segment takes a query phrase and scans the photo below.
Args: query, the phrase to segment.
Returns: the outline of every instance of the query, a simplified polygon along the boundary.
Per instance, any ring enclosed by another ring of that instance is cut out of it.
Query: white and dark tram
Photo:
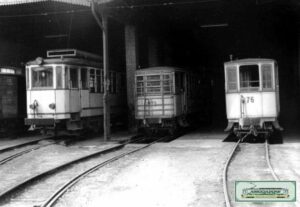
[[[269,135],[275,130],[280,131],[284,130],[279,126],[278,117],[280,112],[279,93],[278,68],[275,60],[271,59],[241,59],[224,63],[225,73],[226,110],[227,113],[228,125],[225,131],[232,132],[239,137],[244,134],[250,133],[256,136],[259,134],[265,135]]]
[[[177,133],[179,128],[188,126],[193,115],[198,116],[201,110],[200,95],[199,91],[201,91],[200,76],[196,73],[173,67],[162,66],[160,67],[153,67],[137,70],[135,74],[136,87],[135,92],[135,117],[138,123],[138,128],[144,130],[148,133],[154,133],[160,130],[168,130],[171,135]]]
[[[55,50],[47,51],[47,58],[44,59],[39,57],[34,60],[27,63],[26,68],[27,106],[27,117],[24,123],[32,128],[44,129],[65,129],[69,131],[85,129],[86,128],[97,129],[101,129],[103,121],[103,81],[104,81],[101,56],[73,49],[67,49],[63,50]],[[126,99],[125,76],[122,72],[110,71],[109,76],[109,89],[112,121],[121,117],[125,117],[126,107]]]

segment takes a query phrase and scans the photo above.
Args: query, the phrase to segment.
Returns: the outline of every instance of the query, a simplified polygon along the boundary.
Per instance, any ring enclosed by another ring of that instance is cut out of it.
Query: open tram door
[[[185,114],[186,114],[187,110],[187,87],[187,78],[188,78],[186,73],[178,71],[179,72],[175,72],[175,89],[176,101],[177,107],[175,107],[177,111],[176,114],[176,115],[180,117],[180,115]],[[180,118],[179,123],[182,127],[187,126],[187,124],[184,116]]]
[[[81,91],[79,87],[80,73],[80,68],[71,66],[66,66],[65,69],[65,74],[68,81],[69,94],[69,103],[70,117],[70,121],[67,122],[67,129],[70,130],[78,130],[82,129],[82,124],[80,119],[81,107]]]

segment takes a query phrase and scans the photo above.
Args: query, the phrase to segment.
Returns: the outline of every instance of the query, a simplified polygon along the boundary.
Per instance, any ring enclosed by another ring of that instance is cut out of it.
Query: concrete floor
[[[149,207],[181,207],[185,206],[194,207],[220,207],[225,206],[222,185],[222,172],[229,153],[235,144],[231,142],[221,142],[227,135],[222,132],[211,132],[195,131],[181,137],[169,143],[158,143],[144,150],[121,159],[95,172],[83,179],[64,195],[56,206],[95,206],[116,207],[123,206],[138,207],[142,206]],[[261,144],[243,144],[239,153],[249,158],[245,160],[242,156],[235,158],[229,171],[229,192],[234,193],[233,184],[234,180],[256,179],[272,179],[264,160],[264,152]],[[300,176],[300,133],[291,135],[284,135],[285,141],[283,145],[270,145],[271,162],[277,174],[281,180],[295,180],[299,190]],[[90,139],[69,147],[53,146],[47,149],[48,155],[52,153],[56,160],[61,155],[74,154],[78,155],[92,151],[104,144],[101,138]],[[265,204],[246,203],[240,204],[232,202],[233,206],[300,206],[300,203],[277,204],[273,203]],[[130,137],[126,132],[113,135],[112,141],[121,140]],[[10,163],[11,170],[2,165],[0,173],[10,174],[14,162]],[[39,160],[37,156],[29,166],[33,169]],[[40,151],[39,158],[45,157],[42,150]],[[47,161],[51,160],[51,157],[47,156]],[[231,194],[232,201],[235,196]]]
[[[60,199],[58,206],[103,206],[110,207],[125,206],[138,207],[142,206],[151,207],[155,206],[160,207],[180,207],[184,206],[197,207],[214,207],[225,206],[222,187],[222,171],[228,155],[234,143],[221,141],[226,135],[223,133],[213,133],[193,132],[169,143],[158,143],[144,151],[126,158],[118,161],[94,173],[82,181]],[[290,147],[296,145],[290,140],[282,145],[271,146],[271,160],[277,174],[285,180],[296,180],[299,186],[299,172],[300,163],[297,157],[300,157],[300,152],[298,147]],[[259,173],[261,175],[255,175],[251,177],[256,179],[260,178],[270,180],[272,178],[263,159],[264,152],[261,144],[253,144],[254,150],[245,149],[244,153],[263,158],[256,162],[248,162],[244,160],[240,160],[242,168],[235,169],[235,174],[240,176],[233,176],[231,182],[236,179],[250,179],[249,172]],[[299,203],[286,204],[264,203],[259,204],[249,203],[238,204],[232,201],[232,206],[299,206]],[[282,167],[280,154],[282,150],[287,152],[289,159],[283,162],[288,166],[290,170],[279,171]],[[234,198],[233,189],[231,191],[231,197]],[[297,140],[294,136],[292,140]],[[228,185],[232,188],[234,185]]]

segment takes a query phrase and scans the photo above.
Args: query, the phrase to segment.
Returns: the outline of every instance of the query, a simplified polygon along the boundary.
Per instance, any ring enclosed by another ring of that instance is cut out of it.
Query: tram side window
[[[95,93],[95,70],[94,69],[90,69],[89,85],[90,93]]]
[[[103,69],[100,69],[100,92],[103,93],[104,91],[104,74]]]
[[[161,92],[161,79],[160,75],[148,75],[146,78],[145,93],[148,94],[160,94]]]
[[[26,68],[26,87],[28,90],[29,86],[29,68]]]
[[[62,70],[63,70],[61,66],[57,66],[56,69],[56,88],[58,89],[62,89],[63,87],[62,78],[63,78],[62,74]]]
[[[111,93],[116,93],[116,72],[110,72],[109,77],[110,82],[109,87],[110,94]]]
[[[178,72],[176,72],[175,75],[175,92],[176,94],[180,94],[182,92],[183,88],[183,74]]]
[[[234,91],[238,90],[237,89],[237,71],[236,67],[227,67],[227,88],[229,92]]]
[[[65,67],[65,76],[64,74],[65,82],[65,88],[69,88],[69,68],[67,67]]]
[[[78,69],[76,68],[70,68],[70,74],[71,88],[75,89],[78,88]]]
[[[32,70],[32,87],[35,88],[49,87],[53,87],[53,68],[51,67],[33,67]]]
[[[87,74],[87,69],[85,68],[81,68],[81,88],[84,89],[88,89]]]
[[[262,67],[262,79],[263,89],[272,89],[273,85],[272,87],[272,65],[270,64],[264,64],[260,67]]]
[[[171,74],[164,74],[163,77],[163,93],[166,94],[171,94],[172,92],[172,78]]]
[[[137,96],[143,96],[144,94],[144,89],[145,91],[144,86],[144,76],[136,76],[136,88]]]
[[[100,70],[96,70],[96,90],[97,88],[96,92],[99,93],[101,92],[101,85],[102,85],[101,81]]]
[[[255,91],[259,89],[259,69],[258,65],[242,65],[244,66],[240,66],[240,89],[246,91]]]

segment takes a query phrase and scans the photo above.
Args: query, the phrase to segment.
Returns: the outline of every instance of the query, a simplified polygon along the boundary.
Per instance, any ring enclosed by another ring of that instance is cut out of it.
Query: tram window
[[[236,91],[237,89],[237,74],[236,67],[227,67],[227,85],[228,91]]]
[[[90,69],[89,85],[89,88],[91,93],[95,93],[95,70],[94,69]]]
[[[171,94],[172,92],[172,81],[171,76],[170,74],[166,74],[164,75],[163,76],[163,90],[164,94]]]
[[[85,68],[81,68],[81,88],[84,89],[88,89],[87,76],[87,69]]]
[[[138,96],[140,96],[144,95],[144,76],[136,76],[136,88],[137,92],[136,90]]]
[[[26,87],[28,90],[29,86],[29,68],[26,68]]]
[[[70,68],[70,72],[71,88],[75,89],[73,88],[78,88],[78,72],[77,68]]]
[[[161,93],[161,84],[160,75],[149,75],[148,77],[147,75],[146,88],[146,93],[149,94],[157,94]]]
[[[62,68],[61,66],[57,66],[56,69],[56,88],[59,89],[63,88],[62,77],[63,79],[62,74]]]
[[[64,76],[65,80],[65,88],[69,88],[69,68],[67,67],[65,67],[65,72]]]
[[[116,93],[116,73],[114,72],[110,72],[109,81],[110,79],[109,89],[110,93]]]
[[[175,75],[175,93],[178,94],[182,92],[183,88],[183,74],[181,73],[176,72]]]
[[[262,70],[262,79],[263,89],[272,89],[272,65],[270,64],[264,64],[261,66]]]
[[[33,67],[32,70],[32,87],[34,88],[49,87],[53,87],[53,68],[51,67]]]
[[[104,91],[104,73],[102,69],[100,71],[100,92],[103,93]]]
[[[101,86],[101,82],[99,81],[101,81],[100,74],[100,70],[96,70],[96,84],[95,82],[96,86],[96,93],[100,93]]]
[[[259,69],[258,65],[242,65],[244,66],[240,66],[240,89],[246,91],[254,91],[259,89]]]

